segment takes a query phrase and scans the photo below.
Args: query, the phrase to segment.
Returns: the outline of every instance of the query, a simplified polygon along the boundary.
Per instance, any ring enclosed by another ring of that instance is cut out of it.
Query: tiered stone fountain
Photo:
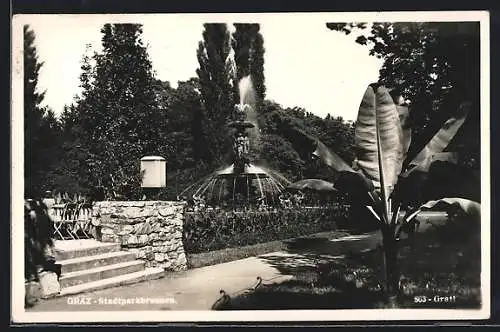
[[[201,181],[201,185],[194,184],[186,189],[180,194],[180,198],[191,197],[196,200],[200,199],[213,206],[218,206],[226,204],[235,205],[255,204],[272,205],[279,204],[279,197],[289,183],[287,179],[275,171],[253,164],[250,159],[250,150],[257,137],[256,123],[249,120],[255,110],[255,106],[251,105],[254,93],[250,78],[245,76],[240,83],[240,103],[235,105],[228,127],[232,129],[234,137],[233,149],[234,153],[233,164],[215,172]],[[249,131],[255,133],[252,136]],[[252,143],[250,137],[255,140]]]

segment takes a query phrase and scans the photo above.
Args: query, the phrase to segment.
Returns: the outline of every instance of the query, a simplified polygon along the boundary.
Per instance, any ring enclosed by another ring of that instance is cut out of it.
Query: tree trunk
[[[389,307],[397,307],[397,300],[399,293],[399,285],[400,273],[397,259],[397,255],[398,251],[396,238],[395,237],[394,232],[389,226],[387,230],[383,230],[383,240],[384,258],[385,262],[386,290],[387,299]]]

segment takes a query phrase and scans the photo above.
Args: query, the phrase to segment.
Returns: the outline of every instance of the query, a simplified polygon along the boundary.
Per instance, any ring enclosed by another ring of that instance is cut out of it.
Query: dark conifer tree
[[[79,168],[83,186],[88,188],[103,187],[109,198],[124,195],[138,196],[138,192],[130,192],[131,188],[139,188],[139,159],[146,155],[166,156],[168,148],[165,144],[165,136],[166,114],[161,110],[157,99],[151,62],[148,55],[146,47],[141,40],[142,26],[137,24],[105,24],[101,30],[103,51],[90,58],[84,58],[81,77],[82,95],[76,102],[74,109],[76,119],[73,130],[74,138],[78,143],[74,148],[79,149],[79,154],[85,155]],[[91,65],[91,60],[95,61],[95,66]]]
[[[230,34],[227,28],[226,24],[218,23],[204,24],[203,39],[199,44],[197,54],[199,65],[197,70],[200,86],[200,91],[204,108],[204,113],[197,115],[196,121],[200,121],[201,116],[203,125],[197,124],[197,126],[202,128],[208,135],[208,141],[205,147],[209,152],[206,162],[220,164],[228,160],[227,154],[230,149],[231,141],[227,134],[228,131],[226,125],[234,106],[233,89],[231,85],[230,76],[226,63],[231,48],[230,41]]]

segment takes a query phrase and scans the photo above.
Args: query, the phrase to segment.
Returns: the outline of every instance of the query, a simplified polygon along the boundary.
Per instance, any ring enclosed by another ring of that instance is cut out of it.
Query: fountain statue
[[[251,109],[251,106],[247,104],[237,104],[234,108],[233,121],[229,123],[229,127],[235,128],[234,142],[233,146],[234,154],[234,166],[235,171],[239,173],[243,173],[245,167],[249,162],[250,138],[249,140],[248,133],[245,131],[250,128],[254,128],[254,124],[246,120],[246,116],[247,112]]]

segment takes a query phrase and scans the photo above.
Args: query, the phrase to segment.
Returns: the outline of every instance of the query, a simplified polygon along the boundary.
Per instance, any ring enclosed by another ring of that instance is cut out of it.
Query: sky
[[[203,22],[225,22],[232,28],[233,22],[253,22],[260,23],[265,49],[264,66],[265,82],[267,90],[266,97],[286,107],[301,107],[323,118],[328,114],[350,120],[355,120],[361,98],[368,84],[378,81],[378,74],[382,61],[368,54],[368,47],[354,43],[355,36],[349,36],[327,29],[324,20],[292,15],[264,16],[247,16],[235,21],[239,17],[155,14],[128,21],[126,15],[117,16],[91,15],[37,15],[26,21],[33,29],[36,35],[36,45],[40,61],[45,62],[39,73],[39,88],[46,91],[44,103],[58,114],[62,112],[64,105],[70,104],[80,91],[79,85],[80,65],[87,44],[91,44],[93,50],[100,50],[101,36],[100,29],[105,22],[143,23],[143,41],[147,45],[156,78],[168,81],[175,87],[177,82],[196,76],[197,65],[196,50],[202,37]]]

